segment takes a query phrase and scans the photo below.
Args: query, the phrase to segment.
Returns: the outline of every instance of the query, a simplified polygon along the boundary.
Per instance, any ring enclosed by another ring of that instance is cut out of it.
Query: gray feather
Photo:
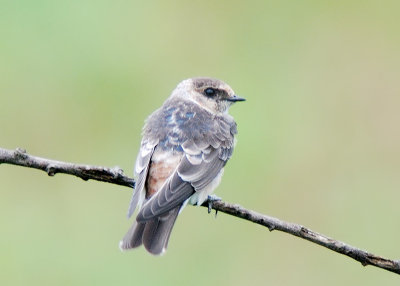
[[[182,158],[177,170],[157,194],[152,197],[146,204],[144,204],[137,217],[137,221],[141,222],[149,220],[171,210],[180,205],[190,197],[195,191],[199,191],[206,187],[209,183],[215,179],[227,161],[219,159],[219,150],[214,149],[204,156],[208,160],[204,160],[199,164],[195,165],[191,163],[186,156]]]
[[[167,212],[183,204],[194,192],[194,190],[190,183],[182,180],[176,172],[158,193],[151,198],[148,202],[143,205],[136,218],[137,222],[144,222],[150,220]]]
[[[170,235],[178,214],[179,214],[180,206],[172,210],[168,213],[162,216],[158,217],[146,222],[145,225],[142,241],[146,249],[151,253],[155,255],[159,255],[163,253],[167,248]]]
[[[149,142],[147,140],[143,140],[141,146],[136,162],[135,167],[135,176],[137,177],[136,186],[135,190],[133,192],[128,210],[127,217],[130,218],[134,212],[140,199],[140,195],[143,191],[148,172],[149,164],[151,158],[154,152],[155,146],[157,145],[157,141]]]
[[[135,221],[124,237],[120,243],[120,249],[122,250],[126,250],[138,247],[143,244],[142,243],[142,239],[145,226],[145,223],[139,223]]]

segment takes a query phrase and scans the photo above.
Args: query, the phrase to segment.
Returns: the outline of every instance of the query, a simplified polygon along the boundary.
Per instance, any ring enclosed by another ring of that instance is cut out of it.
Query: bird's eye
[[[213,88],[206,88],[204,91],[205,95],[208,96],[212,97],[213,96],[216,94],[216,90]]]

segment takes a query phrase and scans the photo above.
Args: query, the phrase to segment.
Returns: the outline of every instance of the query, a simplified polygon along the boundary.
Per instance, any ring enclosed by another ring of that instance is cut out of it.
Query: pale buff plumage
[[[135,248],[143,244],[150,253],[157,255],[164,253],[175,221],[181,209],[188,201],[193,204],[202,204],[218,185],[223,173],[223,168],[231,156],[235,144],[236,124],[232,116],[227,113],[229,108],[234,102],[245,100],[236,96],[233,90],[225,83],[219,80],[210,78],[193,78],[182,81],[176,88],[160,109],[151,114],[147,120],[143,130],[143,137],[140,150],[135,164],[136,189],[133,195],[128,213],[130,217],[138,205],[139,211],[135,221],[120,243],[121,250]]]

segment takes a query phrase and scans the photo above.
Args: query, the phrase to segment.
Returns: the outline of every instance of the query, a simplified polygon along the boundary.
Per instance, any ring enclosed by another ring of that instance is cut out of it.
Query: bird
[[[232,116],[227,113],[229,108],[234,102],[246,101],[241,97],[237,96],[230,86],[218,79],[206,77],[188,78],[180,82],[160,108],[153,112],[147,119],[143,128],[141,146],[135,165],[136,186],[131,199],[128,212],[128,219],[138,209],[136,218],[129,230],[120,242],[119,246],[122,251],[132,249],[143,245],[148,252],[154,255],[161,255],[165,253],[172,230],[178,215],[187,203],[200,205],[208,199],[219,184],[227,162],[231,157],[236,143],[237,125]]]

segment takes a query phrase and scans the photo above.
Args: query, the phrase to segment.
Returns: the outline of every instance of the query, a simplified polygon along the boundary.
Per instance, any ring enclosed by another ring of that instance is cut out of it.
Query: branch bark
[[[221,200],[211,202],[211,208],[218,212],[222,212],[266,227],[271,231],[276,230],[284,232],[304,239],[317,244],[341,254],[345,255],[359,262],[364,266],[370,265],[400,274],[400,261],[384,258],[360,249],[313,231],[301,225],[283,221],[277,218],[258,213],[254,211],[246,209],[236,204],[232,204]],[[135,184],[135,180],[126,176],[119,167],[109,168],[79,164],[69,163],[42,158],[27,154],[25,150],[18,148],[15,150],[9,150],[0,148],[0,165],[2,163],[22,166],[41,170],[46,172],[49,176],[53,176],[58,173],[62,173],[76,176],[85,180],[89,179],[106,182],[123,186],[134,188]],[[209,207],[209,203],[205,202],[202,206]]]
[[[3,163],[22,166],[41,170],[46,172],[49,176],[53,176],[58,173],[62,173],[76,176],[86,181],[90,179],[124,186],[134,188],[135,186],[135,180],[124,175],[123,170],[118,167],[110,168],[81,164],[70,163],[47,159],[30,155],[26,153],[25,149],[18,148],[15,150],[9,150],[0,148],[0,164]]]

